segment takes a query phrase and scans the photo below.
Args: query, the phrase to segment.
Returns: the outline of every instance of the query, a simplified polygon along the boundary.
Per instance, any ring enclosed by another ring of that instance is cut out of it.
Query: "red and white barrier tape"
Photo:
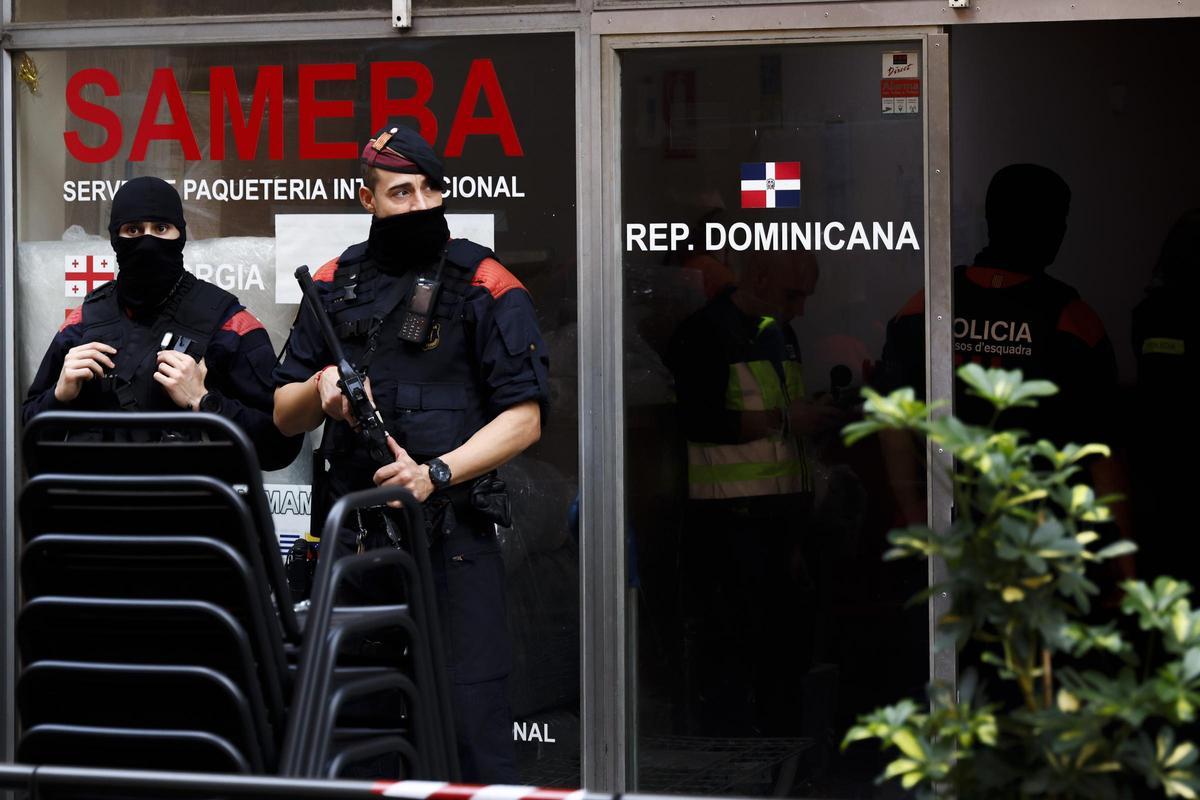
[[[456,784],[432,781],[407,780],[396,782],[375,782],[372,793],[385,797],[403,798],[407,800],[582,800],[585,794],[583,790],[552,789],[529,786]]]

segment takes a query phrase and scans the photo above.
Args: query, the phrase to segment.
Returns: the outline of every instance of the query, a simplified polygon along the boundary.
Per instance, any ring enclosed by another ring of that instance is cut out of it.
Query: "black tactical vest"
[[[222,320],[223,312],[237,300],[232,294],[185,272],[172,296],[149,325],[139,323],[130,318],[119,305],[115,281],[110,281],[89,294],[82,305],[81,342],[104,342],[118,351],[113,358],[116,367],[100,380],[85,382],[80,406],[95,410],[159,411],[179,409],[153,377],[157,369],[157,353],[164,348],[187,353],[198,362],[204,355]]]
[[[1066,284],[1043,274],[1034,275],[1014,286],[982,287],[967,277],[967,267],[958,267],[955,272],[954,293],[954,330],[955,352],[964,361],[1008,369],[1022,369],[1026,376],[1044,376],[1053,371],[1051,346],[1059,318],[1067,305],[1078,297],[1077,292]]]
[[[383,273],[366,253],[365,242],[348,248],[339,258],[325,307],[350,361],[369,376],[373,396],[390,434],[419,463],[459,447],[486,423],[484,397],[475,353],[474,326],[466,324],[464,301],[477,267],[492,251],[466,240],[454,239],[448,244],[441,278],[442,286],[429,334],[423,345],[400,340],[399,328],[417,272],[394,276]],[[330,477],[339,492],[371,485],[370,477],[378,467],[366,456],[364,447],[345,422],[327,421],[321,451],[332,467]],[[433,277],[436,264],[419,273]]]
[[[1026,379],[1053,379],[1065,366],[1060,363],[1061,353],[1056,344],[1058,322],[1064,310],[1079,294],[1070,286],[1044,274],[1034,275],[1016,285],[996,287],[981,286],[967,277],[967,267],[961,266],[954,270],[954,363],[959,364],[974,362],[986,368],[1020,369]],[[990,405],[966,392],[962,382],[956,382],[956,413],[969,422],[982,425],[990,420],[992,410]],[[1023,427],[1038,427],[1034,422],[1035,415],[1027,410],[1014,410],[1006,419],[1008,424]]]

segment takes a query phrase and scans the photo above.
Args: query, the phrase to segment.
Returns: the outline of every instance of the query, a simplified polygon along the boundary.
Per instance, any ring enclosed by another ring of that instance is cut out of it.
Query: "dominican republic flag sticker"
[[[800,208],[801,162],[756,162],[741,164],[741,208]]]
[[[65,260],[65,296],[81,298],[97,287],[115,278],[115,266],[110,256],[88,255],[66,255]]]

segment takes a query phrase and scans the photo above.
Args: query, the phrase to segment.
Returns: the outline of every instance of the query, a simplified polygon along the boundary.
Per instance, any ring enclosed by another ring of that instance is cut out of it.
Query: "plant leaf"
[[[906,755],[910,758],[922,762],[926,760],[926,753],[913,733],[907,729],[900,729],[891,738],[892,743]]]
[[[1119,557],[1137,552],[1138,548],[1132,541],[1124,540],[1120,540],[1107,546],[1095,554],[1097,559],[1104,560]]]

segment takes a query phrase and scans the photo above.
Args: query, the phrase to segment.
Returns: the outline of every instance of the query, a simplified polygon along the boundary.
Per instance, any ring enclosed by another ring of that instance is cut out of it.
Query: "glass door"
[[[630,785],[643,792],[840,797],[870,794],[882,764],[874,748],[839,750],[841,737],[858,714],[906,695],[920,699],[931,672],[927,608],[904,604],[929,581],[925,564],[882,562],[890,528],[926,520],[926,465],[917,442],[872,439],[847,448],[838,431],[859,416],[860,388],[891,389],[910,375],[924,376],[928,348],[888,337],[898,320],[925,314],[928,261],[926,37],[905,39],[720,42],[619,50],[619,186],[626,546]]]

